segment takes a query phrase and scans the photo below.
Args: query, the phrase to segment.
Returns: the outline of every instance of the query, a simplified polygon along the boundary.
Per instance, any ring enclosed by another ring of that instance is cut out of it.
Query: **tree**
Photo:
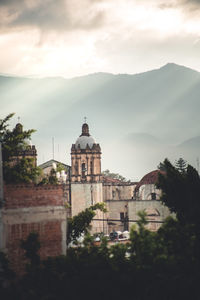
[[[92,220],[95,215],[95,211],[98,210],[103,211],[101,212],[106,212],[105,204],[103,203],[96,203],[95,205],[91,206],[72,218],[68,220],[67,240],[67,244],[69,244],[71,242],[76,242],[79,237],[83,234],[87,234],[90,228],[90,224]]]
[[[13,129],[12,130],[8,129],[9,125],[8,122],[14,115],[14,113],[12,113],[7,116],[4,119],[0,120],[0,140],[2,144],[2,153],[3,161],[6,162],[10,162],[11,157],[17,156],[19,152],[24,150],[24,147],[28,146],[26,141],[27,141],[35,131],[36,130],[30,129],[32,130],[23,131],[22,128],[21,124],[19,124]]]
[[[102,171],[102,175],[106,177],[108,177],[119,180],[125,182],[129,181],[124,177],[121,175],[117,173],[111,173],[110,170],[106,169],[107,170]]]
[[[164,163],[160,162],[158,166],[157,167],[158,170],[165,171],[165,167]]]
[[[156,186],[162,190],[161,202],[169,207],[170,211],[175,213],[179,221],[183,224],[189,223],[190,224],[194,224],[200,229],[200,178],[197,170],[190,165],[188,165],[185,171],[178,169],[171,164],[169,160],[165,159],[164,163],[166,171],[165,175],[159,174],[158,182]]]
[[[24,183],[36,182],[38,177],[41,173],[41,169],[34,166],[34,162],[32,158],[27,158],[25,157],[18,159],[19,153],[23,153],[24,149],[28,146],[27,144],[27,140],[30,139],[32,133],[36,131],[32,129],[25,131],[22,130],[22,124],[18,124],[13,130],[8,129],[9,124],[8,123],[10,119],[15,115],[12,113],[7,116],[4,119],[0,120],[0,141],[2,145],[3,172],[5,182],[10,183],[15,183],[26,182]],[[15,163],[13,163],[13,158],[16,158]]]
[[[175,167],[180,171],[178,172],[184,173],[186,171],[187,167],[187,163],[183,158],[179,158],[179,159],[175,161]]]

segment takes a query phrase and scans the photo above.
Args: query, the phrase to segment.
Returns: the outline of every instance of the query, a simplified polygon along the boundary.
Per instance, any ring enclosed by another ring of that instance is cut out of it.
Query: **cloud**
[[[81,0],[77,1],[65,0],[7,0],[0,0],[0,30],[3,31],[30,28],[37,28],[43,31],[63,31],[77,29],[85,30],[97,28],[103,24],[105,15],[104,12],[99,5],[102,2],[98,0],[93,1],[89,0]]]
[[[167,1],[163,1],[163,2],[159,4],[159,6],[161,9],[178,8],[182,8],[184,12],[188,12],[188,13],[196,11],[200,11],[200,0],[171,0],[173,1],[168,1],[168,3],[165,2]]]

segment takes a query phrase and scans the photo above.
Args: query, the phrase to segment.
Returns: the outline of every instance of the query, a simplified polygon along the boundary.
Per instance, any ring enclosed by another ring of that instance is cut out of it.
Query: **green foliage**
[[[95,205],[91,206],[72,218],[68,220],[67,242],[68,245],[71,242],[76,242],[77,239],[83,234],[87,234],[90,228],[90,224],[92,220],[95,215],[95,211],[98,210],[103,211],[101,212],[106,212],[105,204],[103,203],[96,203]]]
[[[160,162],[158,166],[157,165],[157,169],[161,171],[165,171],[165,167],[164,163]]]
[[[3,161],[5,162],[9,162],[11,157],[13,156],[17,156],[18,152],[23,150],[26,145],[27,147],[25,140],[30,139],[31,135],[36,131],[32,129],[25,131],[19,131],[16,127],[12,130],[8,129],[9,126],[8,121],[14,116],[14,112],[10,114],[6,117],[4,119],[0,120],[0,140],[2,144],[2,151]]]
[[[130,253],[131,260],[137,265],[137,268],[149,268],[153,262],[156,256],[155,256],[157,248],[156,239],[156,235],[154,232],[150,232],[145,226],[149,223],[148,222],[146,218],[146,212],[142,211],[138,213],[139,217],[140,217],[137,223],[138,227],[133,226],[130,233],[130,238],[131,242]]]
[[[63,169],[66,173],[68,171],[66,167],[63,164],[59,163],[58,162],[56,169],[52,168],[49,175],[41,176],[43,177],[40,183],[40,185],[50,184],[55,185],[59,183],[59,181],[56,175],[57,172],[61,172]]]
[[[107,169],[103,171],[102,170],[102,175],[106,177],[108,177],[119,180],[125,182],[129,181],[127,179],[121,175],[117,173],[112,173]]]
[[[3,287],[6,281],[14,279],[15,275],[13,271],[11,270],[9,266],[9,262],[5,254],[6,253],[4,253],[0,251],[0,290]]]
[[[62,163],[58,163],[56,169],[57,172],[61,172],[63,170],[67,172],[67,170],[68,172],[67,167],[65,167]]]
[[[162,195],[161,200],[165,205],[169,207],[170,211],[176,213],[178,220],[185,224],[187,223],[194,224],[200,229],[200,221],[199,217],[200,213],[200,203],[199,199],[200,191],[200,178],[198,173],[192,166],[188,165],[187,169],[183,172],[182,170],[180,171],[175,167],[166,159],[164,163],[166,170],[166,175],[159,174],[159,178],[157,186],[162,190]]]
[[[99,246],[95,246],[93,239],[90,235],[86,235],[84,246],[68,249],[67,255],[48,259],[39,263],[38,259],[35,259],[39,248],[36,236],[29,237],[25,242],[26,257],[31,260],[32,267],[27,269],[27,272],[23,278],[19,280],[13,288],[13,296],[11,300],[19,299],[44,300],[48,299],[63,300],[72,297],[75,299],[87,298],[85,299],[114,299],[129,298],[138,300],[155,299],[162,299],[166,300],[171,299],[196,299],[195,296],[198,291],[200,271],[200,262],[198,237],[195,233],[193,225],[183,225],[177,220],[169,217],[157,232],[151,232],[146,229],[147,222],[145,213],[141,212],[136,226],[132,227],[130,241],[125,244],[121,244],[117,243],[113,246],[109,246],[105,238]]]
[[[179,159],[175,161],[175,166],[178,170],[179,172],[184,173],[186,172],[187,168],[187,163],[183,158],[179,158]]]
[[[56,176],[56,171],[52,168],[50,172],[50,174],[48,178],[48,183],[51,184],[58,184],[58,180]]]
[[[198,228],[199,206],[198,202],[199,188],[199,176],[195,169],[188,165],[186,172],[180,171],[166,159],[164,163],[166,174],[160,176],[158,183],[163,190],[163,201],[177,214],[177,218],[168,217],[157,232],[150,232],[147,228],[148,222],[144,211],[140,212],[138,223],[131,228],[130,239],[126,244],[117,243],[111,246],[106,239],[102,239],[101,244],[96,247],[93,237],[88,234],[90,223],[95,214],[96,208],[105,211],[104,204],[97,204],[85,210],[70,221],[69,241],[73,241],[83,233],[85,234],[84,244],[67,250],[67,255],[40,261],[38,257],[39,244],[36,236],[32,235],[23,243],[27,258],[31,261],[31,268],[27,268],[27,274],[11,289],[6,290],[13,291],[11,300],[19,299],[42,300],[64,300],[69,298],[78,299],[84,298],[89,299],[126,299],[147,300],[159,300],[196,299],[199,292],[200,264],[200,241]]]
[[[39,177],[41,174],[41,170],[39,167],[35,167],[33,163],[33,159],[31,158],[23,158],[19,160],[19,162],[12,167],[10,167],[9,162],[4,162],[4,177],[7,183],[19,183],[23,182],[26,183],[30,183],[32,182],[37,183],[37,181]]]
[[[32,129],[25,131],[22,130],[22,126],[20,125],[11,130],[8,128],[10,119],[14,116],[14,112],[5,117],[4,119],[0,120],[0,140],[2,144],[3,171],[4,175],[4,180],[8,183],[19,183],[23,182],[28,183],[32,182],[37,183],[37,180],[41,173],[40,167],[34,167],[33,159],[29,158],[24,158],[16,160],[16,163],[13,165],[12,161],[13,157],[17,157],[21,151],[22,153],[27,146],[26,140],[30,138],[32,133],[36,131]]]
[[[52,168],[49,175],[44,175],[46,176],[42,175],[42,177],[41,175],[42,179],[39,183],[39,185],[47,185],[45,184],[57,185],[58,183],[58,178],[56,176],[56,170],[53,169],[55,168]]]

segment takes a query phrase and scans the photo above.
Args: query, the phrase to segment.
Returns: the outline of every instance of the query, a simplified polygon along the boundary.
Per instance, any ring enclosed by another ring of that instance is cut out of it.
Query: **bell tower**
[[[76,215],[87,208],[97,203],[103,202],[103,186],[101,172],[101,150],[100,145],[95,142],[94,138],[90,135],[89,130],[89,125],[85,122],[82,126],[82,132],[74,144],[72,144],[71,153],[71,213],[72,217]],[[92,220],[92,227],[91,232],[103,232],[103,222],[99,221],[103,219],[103,214],[101,211],[97,211],[96,216],[97,220]]]
[[[89,127],[87,123],[82,124],[82,132],[76,141],[76,143],[72,145],[71,152],[71,164],[72,168],[71,179],[72,182],[101,182],[101,150],[100,145],[95,142],[94,138],[90,135],[89,131]]]

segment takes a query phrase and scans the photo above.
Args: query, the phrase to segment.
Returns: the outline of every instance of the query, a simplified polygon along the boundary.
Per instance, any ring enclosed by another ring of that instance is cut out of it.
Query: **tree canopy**
[[[107,170],[102,171],[102,175],[106,177],[108,177],[119,180],[125,182],[130,181],[128,180],[124,177],[121,175],[117,173],[113,173],[109,171],[111,170],[105,169]]]
[[[71,242],[76,242],[79,237],[83,234],[87,234],[89,231],[91,222],[96,213],[94,212],[97,210],[99,210],[103,212],[106,212],[105,204],[103,203],[95,203],[97,204],[93,205],[81,212],[77,215],[73,217],[68,219],[67,238],[67,244],[69,244]]]
[[[17,183],[26,182],[24,183],[36,182],[38,177],[41,173],[40,168],[36,167],[32,158],[24,157],[18,160],[13,164],[12,160],[25,150],[27,146],[27,142],[31,137],[32,133],[36,131],[32,129],[23,131],[21,124],[17,124],[17,126],[11,130],[9,128],[9,123],[10,119],[15,115],[12,113],[0,120],[0,140],[2,147],[3,171],[4,178],[5,182],[10,183]]]
[[[188,165],[186,169],[181,168],[172,165],[168,159],[165,159],[164,163],[165,169],[165,175],[159,173],[159,178],[157,186],[159,188],[162,190],[162,195],[161,199],[162,203],[169,207],[170,211],[176,213],[178,220],[185,224],[187,223],[195,224],[200,228],[200,178],[197,170],[190,165]]]

